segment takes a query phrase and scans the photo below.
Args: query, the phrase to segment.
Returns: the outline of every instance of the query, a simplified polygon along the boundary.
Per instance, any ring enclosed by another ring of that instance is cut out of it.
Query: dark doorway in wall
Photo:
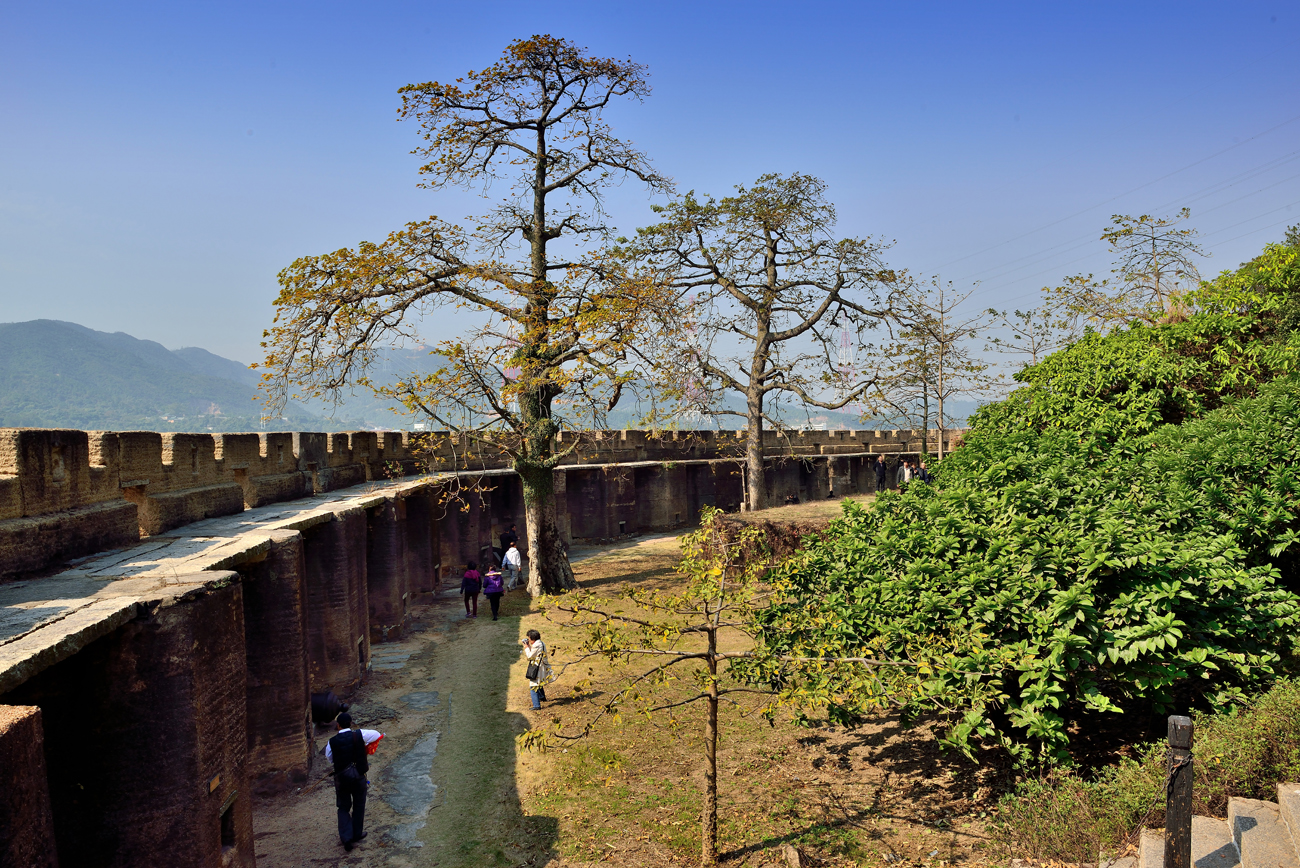
[[[236,836],[234,816],[234,801],[233,797],[225,807],[220,818],[220,838],[223,855],[236,846]]]

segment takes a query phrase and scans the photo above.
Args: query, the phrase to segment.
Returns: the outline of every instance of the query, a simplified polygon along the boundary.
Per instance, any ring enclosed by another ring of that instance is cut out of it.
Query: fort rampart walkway
[[[445,436],[429,455],[406,433],[207,435],[0,429],[0,770],[0,865],[130,866],[253,866],[251,792],[295,785],[315,759],[310,694],[353,691],[370,665],[371,645],[401,636],[413,600],[435,591],[513,522],[524,528],[521,488],[506,459]],[[624,432],[560,435],[561,446],[574,448],[554,477],[565,539],[606,539],[692,524],[706,504],[734,511],[741,504],[740,439],[734,432]],[[920,431],[835,431],[771,435],[767,485],[769,501],[821,499],[875,490],[869,461],[919,452]]]

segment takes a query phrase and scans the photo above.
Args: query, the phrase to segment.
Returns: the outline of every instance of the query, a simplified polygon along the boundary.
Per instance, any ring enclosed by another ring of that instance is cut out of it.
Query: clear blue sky
[[[890,263],[979,287],[978,300],[993,305],[1033,304],[1035,289],[1071,273],[1109,268],[1098,234],[1113,212],[1172,211],[1187,204],[1212,256],[1204,271],[1233,267],[1300,218],[1300,2],[1002,4],[972,3],[389,3],[351,4],[21,3],[0,3],[0,322],[52,317],[253,362],[276,290],[275,273],[295,258],[374,238],[429,213],[456,220],[480,208],[473,196],[416,189],[413,125],[396,122],[397,88],[411,82],[448,79],[491,63],[511,39],[541,32],[564,36],[603,56],[630,57],[649,66],[654,93],[644,105],[624,105],[609,115],[617,130],[641,145],[681,189],[723,194],[765,172],[804,171],[824,177],[840,213],[840,233],[897,239]],[[624,231],[649,221],[649,201],[629,186],[615,197],[613,213]]]

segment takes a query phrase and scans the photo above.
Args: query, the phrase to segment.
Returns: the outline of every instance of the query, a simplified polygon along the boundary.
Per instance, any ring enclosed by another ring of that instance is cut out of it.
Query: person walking
[[[884,456],[880,455],[874,465],[874,468],[877,486],[877,493],[886,489],[887,467]]]
[[[912,478],[912,474],[909,460],[904,460],[899,464],[898,475],[898,488],[900,492],[905,491]]]
[[[495,568],[489,568],[484,578],[483,591],[490,603],[492,614],[492,620],[498,620],[500,601],[503,595],[503,581],[501,573]]]
[[[522,642],[528,665],[526,676],[529,682],[531,703],[533,710],[540,710],[542,701],[546,700],[545,685],[551,678],[551,671],[546,648],[538,631],[534,629],[528,631]]]
[[[385,736],[379,731],[353,728],[351,715],[346,711],[337,716],[338,733],[327,742],[324,755],[334,766],[339,839],[345,850],[349,851],[369,834],[363,830],[368,782],[366,775],[369,769],[368,756],[373,750],[372,746]]]
[[[481,587],[481,575],[477,569],[477,563],[471,560],[467,564],[467,568],[463,576],[460,589],[464,599],[467,618],[477,617],[477,602]]]
[[[507,571],[506,590],[513,590],[517,587],[522,569],[522,556],[516,540],[511,542],[506,550],[503,560],[503,567]]]

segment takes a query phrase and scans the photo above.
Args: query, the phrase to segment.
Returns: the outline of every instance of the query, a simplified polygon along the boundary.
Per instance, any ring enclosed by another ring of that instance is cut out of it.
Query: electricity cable
[[[1296,115],[1272,127],[1143,184],[1062,218],[1040,226],[998,244],[949,261],[937,267],[936,271],[1001,247],[1082,215],[1155,184],[1267,135],[1300,119],[1300,115]]]
[[[1237,184],[1276,169],[1300,157],[1300,151],[1296,151],[1229,177],[1192,192],[1191,198],[1179,197],[1155,209],[1152,213],[1160,213],[1175,205],[1187,205],[1228,189]],[[1040,259],[1053,252],[1067,253],[1098,240],[1099,236],[1093,233],[1065,241],[1049,248],[1025,255],[1007,262],[974,272],[957,279],[960,283],[1002,269],[1028,259]],[[1255,191],[1261,192],[1299,176],[1293,176]],[[991,280],[999,279],[1010,272],[1004,272],[985,278]],[[1207,210],[1216,210],[1220,205]]]

